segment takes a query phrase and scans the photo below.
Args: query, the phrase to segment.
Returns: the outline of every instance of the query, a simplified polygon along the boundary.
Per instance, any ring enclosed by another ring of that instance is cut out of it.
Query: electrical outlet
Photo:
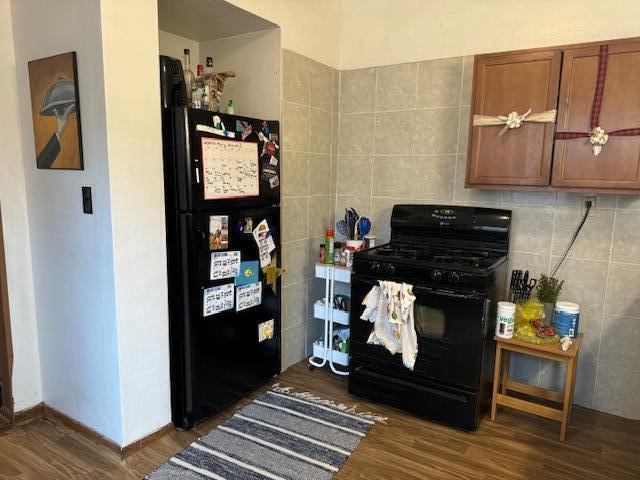
[[[591,202],[591,207],[589,212],[589,216],[595,216],[596,212],[596,203],[597,197],[592,195],[584,195],[586,196],[582,196],[581,207],[581,213],[583,217],[586,212],[587,208],[587,202]]]

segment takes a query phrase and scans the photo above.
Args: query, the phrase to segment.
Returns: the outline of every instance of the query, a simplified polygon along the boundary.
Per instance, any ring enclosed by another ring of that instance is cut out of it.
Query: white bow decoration
[[[503,135],[507,129],[520,128],[523,124],[527,117],[531,112],[531,108],[524,113],[525,114],[520,115],[515,111],[511,112],[506,116],[499,116],[497,117],[505,122],[505,126],[498,135]]]
[[[526,122],[547,123],[554,123],[556,118],[556,109],[552,110],[531,114],[532,109],[528,109],[526,112],[520,115],[517,111],[513,111],[506,115],[501,115],[495,116],[474,114],[473,119],[473,126],[493,126],[504,125],[498,135],[502,136],[509,130],[519,128]]]
[[[591,131],[589,139],[592,146],[594,156],[598,156],[601,152],[602,148],[608,141],[608,135],[602,127],[598,126]]]

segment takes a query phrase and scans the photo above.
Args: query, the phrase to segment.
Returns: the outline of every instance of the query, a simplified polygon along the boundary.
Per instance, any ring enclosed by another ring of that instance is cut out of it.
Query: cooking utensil
[[[527,294],[527,298],[530,298],[531,294],[533,290],[537,284],[537,279],[531,278],[526,286]]]
[[[344,221],[347,226],[347,231],[346,238],[349,239],[350,239],[349,219],[349,217],[348,211],[346,208],[345,210]]]
[[[353,214],[353,239],[356,240],[359,238],[358,235],[358,222],[360,217],[353,207],[350,209]]]
[[[345,221],[348,227],[348,238],[351,239],[355,239],[355,215],[352,210],[347,209],[346,212],[345,217]]]
[[[370,232],[371,228],[371,221],[366,217],[360,217],[357,223],[357,233],[359,238],[363,238]]]
[[[511,302],[516,303],[529,300],[534,289],[537,284],[537,279],[533,278],[529,278],[530,274],[528,270],[523,272],[522,270],[513,270],[511,275],[509,299]]]
[[[514,294],[516,286],[516,270],[512,270],[510,284],[509,290],[509,294],[508,298],[510,302],[514,302]]]
[[[347,223],[343,220],[341,220],[337,222],[336,227],[339,233],[347,238],[349,234],[349,229]]]
[[[513,271],[513,278],[514,284],[512,292],[512,302],[516,304],[518,294],[520,278],[521,274],[522,276],[522,271],[517,269]]]

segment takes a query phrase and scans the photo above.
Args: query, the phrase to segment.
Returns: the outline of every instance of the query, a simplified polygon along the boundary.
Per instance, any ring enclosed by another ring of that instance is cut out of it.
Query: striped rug
[[[195,480],[221,479],[236,480],[323,480],[332,478],[375,423],[386,419],[371,414],[359,413],[352,408],[316,397],[309,393],[293,393],[290,388],[275,387],[255,400],[224,423],[197,440],[149,475],[148,480],[182,479]]]

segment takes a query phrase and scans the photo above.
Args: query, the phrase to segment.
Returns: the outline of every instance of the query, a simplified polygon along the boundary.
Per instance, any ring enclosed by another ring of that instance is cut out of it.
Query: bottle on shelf
[[[205,94],[204,85],[204,76],[203,78],[204,69],[202,64],[198,64],[197,67],[197,76],[196,76],[192,86],[192,107],[200,109],[205,108],[204,102],[203,102]]]
[[[329,264],[333,264],[334,246],[334,232],[332,228],[328,228],[326,231],[325,240],[325,259],[324,263]]]
[[[209,56],[210,57],[206,57],[206,71],[204,76],[205,94],[208,98],[207,103],[207,109],[211,111],[217,111],[216,109],[217,95],[216,97],[217,87],[217,82],[216,82],[213,70],[213,58]]]
[[[234,113],[234,104],[232,99],[230,99],[226,108],[225,109],[225,113],[228,114],[233,115]]]
[[[187,98],[187,103],[190,108],[192,105],[192,97],[193,85],[195,81],[195,76],[193,72],[190,68],[190,49],[184,49],[184,53],[185,59],[184,68],[183,72],[186,90]]]
[[[333,263],[337,265],[340,264],[342,244],[338,242],[334,242],[334,246]]]

